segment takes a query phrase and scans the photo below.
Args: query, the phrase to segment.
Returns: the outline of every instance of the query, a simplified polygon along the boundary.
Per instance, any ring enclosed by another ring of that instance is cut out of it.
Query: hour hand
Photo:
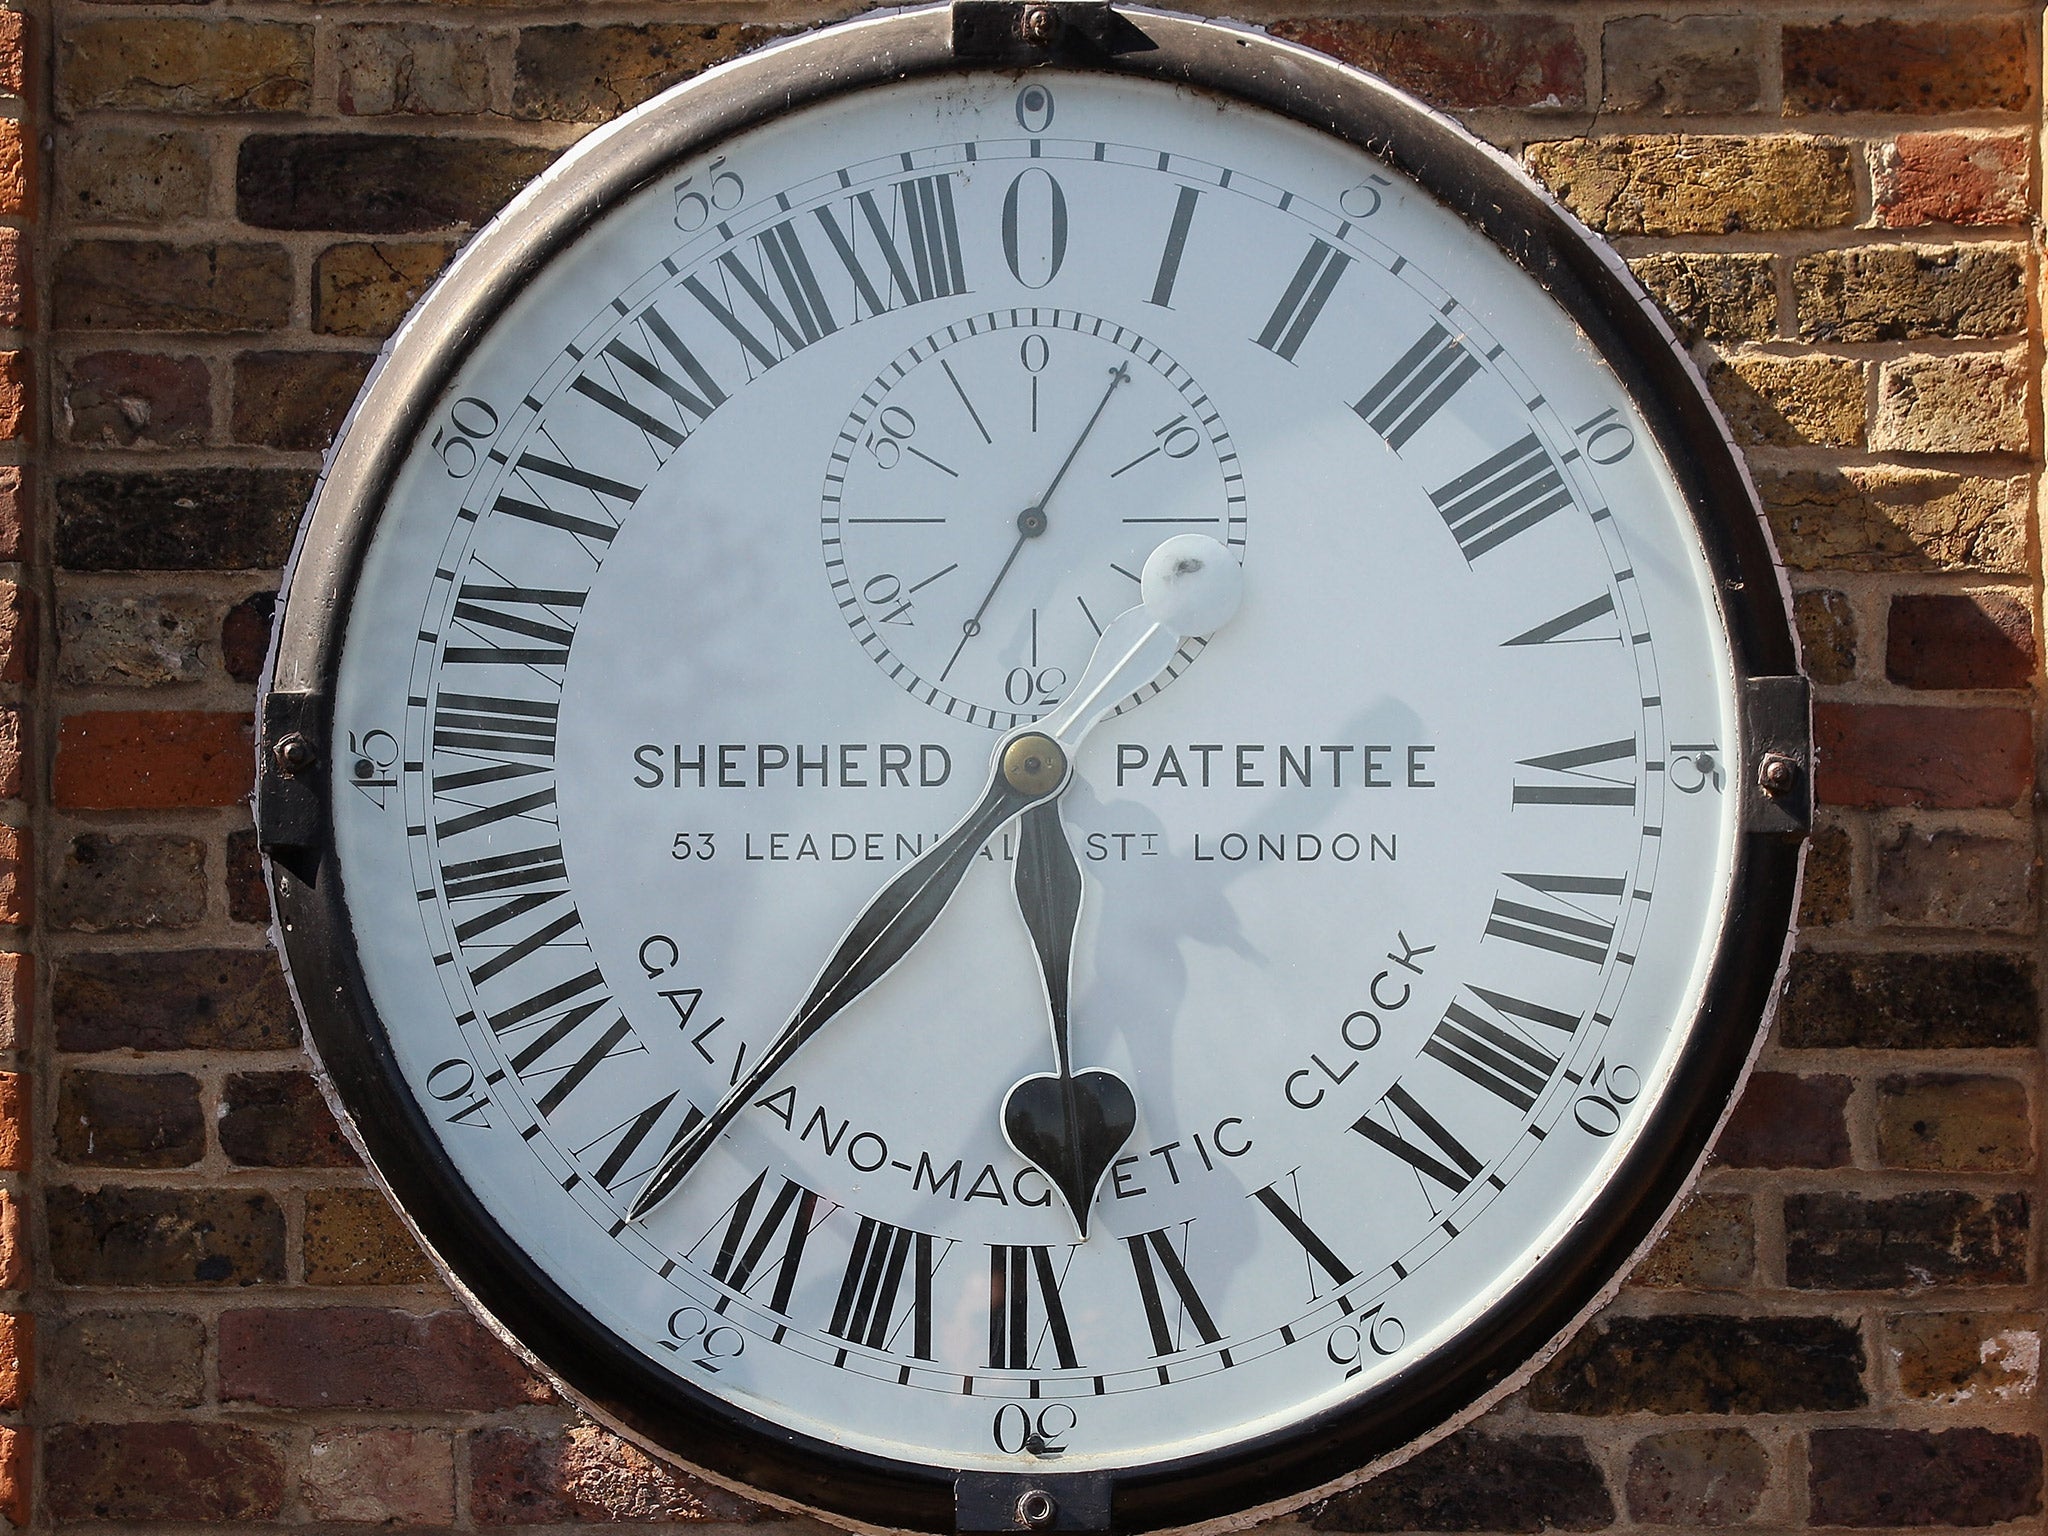
[[[1054,793],[1066,780],[1066,759],[1054,742],[1027,732],[998,748],[989,781],[978,801],[953,828],[891,879],[861,911],[817,976],[808,995],[752,1067],[707,1115],[691,1124],[654,1170],[627,1214],[637,1220],[673,1190],[733,1118],[814,1034],[900,962],[938,919],[987,839],[1023,808]]]
[[[1072,951],[1083,899],[1083,877],[1062,823],[1057,800],[1034,805],[1022,818],[1014,878],[1016,897],[1040,965],[1050,1015],[1056,1071],[1023,1078],[1008,1093],[1002,1111],[1003,1130],[1013,1148],[1042,1172],[1064,1197],[1085,1239],[1092,1205],[1101,1178],[1136,1128],[1136,1104],[1129,1085],[1109,1070],[1072,1071],[1069,1009]]]

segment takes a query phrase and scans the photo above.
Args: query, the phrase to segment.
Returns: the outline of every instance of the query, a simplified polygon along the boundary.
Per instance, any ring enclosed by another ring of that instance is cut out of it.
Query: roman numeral
[[[862,1216],[827,1332],[851,1343],[886,1352],[907,1323],[911,1331],[909,1354],[916,1359],[932,1360],[932,1280],[950,1245],[935,1252],[938,1240],[927,1234],[897,1227]],[[892,1324],[907,1273],[909,1281],[909,1316]]]
[[[1192,1283],[1181,1256],[1162,1229],[1125,1238],[1151,1337],[1155,1358],[1178,1352],[1183,1347],[1179,1340],[1186,1324],[1192,1324],[1203,1345],[1213,1344],[1223,1336]],[[1169,1322],[1160,1281],[1162,1276],[1173,1292],[1178,1308],[1178,1319]],[[1182,1223],[1183,1244],[1192,1223]]]
[[[546,846],[450,863],[443,868],[446,893],[452,902],[512,892],[521,895],[531,906],[555,893],[566,890],[566,872],[559,843]]]
[[[1620,642],[1621,633],[1618,621],[1611,628],[1600,626],[1603,632],[1578,633],[1599,619],[1615,617],[1616,611],[1611,593],[1597,597],[1501,643],[1507,646],[1526,646],[1556,643]]]
[[[498,693],[442,692],[436,697],[433,742],[434,750],[470,759],[473,765],[437,767],[432,781],[436,802],[446,799],[464,808],[435,822],[437,835],[449,838],[513,818],[536,816],[554,805],[553,784],[521,791],[514,781],[544,775],[555,754],[558,703]],[[441,657],[445,665],[550,669],[566,667],[576,618],[588,594],[579,591],[465,583],[458,591],[450,623],[474,644],[446,643]],[[480,798],[470,793],[486,786],[503,786]]]
[[[1372,1118],[1371,1110],[1356,1121],[1352,1129],[1409,1164],[1415,1170],[1455,1194],[1463,1192],[1484,1165],[1398,1082],[1392,1087],[1376,1106],[1389,1122],[1384,1126]],[[1409,1125],[1430,1145],[1426,1148],[1410,1136]]]
[[[711,1277],[742,1295],[771,1269],[776,1275],[768,1306],[786,1316],[807,1238],[821,1217],[816,1214],[821,1196],[785,1177],[771,1201],[762,1201],[769,1174],[765,1169],[728,1209],[722,1236],[711,1267]],[[768,1253],[781,1235],[781,1251],[771,1259]],[[691,1258],[710,1233],[684,1255]],[[766,1206],[756,1221],[756,1209]]]
[[[1637,796],[1634,765],[1637,755],[1637,741],[1632,737],[1519,760],[1518,765],[1560,776],[1548,783],[1525,783],[1517,778],[1512,791],[1513,805],[1533,804],[1634,807]],[[1632,765],[1626,780],[1588,771],[1598,765],[1626,761]]]
[[[444,871],[451,905],[466,906],[479,898],[491,902],[485,909],[455,923],[454,936],[466,955],[484,947],[494,952],[470,967],[473,980],[480,984],[578,928],[579,919],[569,897],[559,844],[449,864]],[[559,909],[527,934],[509,943],[483,944],[485,936],[535,909],[559,905]]]
[[[1430,494],[1468,563],[1571,504],[1571,493],[1533,432]]]
[[[1255,342],[1291,362],[1308,333],[1318,319],[1344,270],[1350,265],[1353,258],[1320,241],[1314,241]]]
[[[564,461],[524,452],[513,466],[525,496],[502,491],[493,503],[493,511],[608,544],[616,535],[618,522],[603,498],[619,501],[630,509],[645,488],[578,468]],[[592,516],[568,511],[554,505],[535,483],[535,475],[589,493]]]
[[[1348,1284],[1356,1274],[1306,1221],[1300,1212],[1300,1198],[1297,1168],[1286,1177],[1295,1194],[1292,1203],[1280,1193],[1279,1181],[1253,1192],[1253,1196],[1303,1249],[1307,1259],[1338,1285]],[[1312,1268],[1310,1274],[1310,1300],[1320,1299]]]
[[[1602,963],[1614,936],[1615,924],[1594,918],[1575,907],[1567,912],[1498,896],[1493,903],[1485,935],[1549,951],[1598,966]],[[1509,874],[1504,877],[1545,895],[1595,895],[1618,898],[1626,891],[1626,880],[1617,878],[1546,874]]]
[[[1199,189],[1191,186],[1181,186],[1179,190],[1167,237],[1155,278],[1154,288],[1149,302],[1157,307],[1169,308],[1200,194]]]
[[[892,215],[885,216],[872,190],[854,195],[844,228],[824,206],[814,212],[838,258],[853,281],[858,300],[872,316],[892,309],[892,295],[909,305],[967,292],[951,175],[913,178],[893,184]],[[859,230],[864,223],[887,273],[879,282],[859,256]],[[900,220],[904,236],[900,243],[893,228]]]
[[[1353,405],[1356,412],[1397,451],[1455,395],[1459,388],[1479,370],[1479,363],[1441,323],[1436,323]]]
[[[502,665],[558,667],[566,666],[575,620],[563,620],[556,610],[582,608],[588,592],[465,583],[458,592],[452,621],[472,638],[488,642],[480,645],[446,645],[442,659],[448,665]],[[510,643],[492,637],[500,635],[515,637]]]
[[[1079,1368],[1048,1246],[990,1245],[989,1338],[989,1367],[996,1370],[1031,1370],[1040,1344],[1049,1336],[1060,1368],[1070,1370]],[[1032,1319],[1034,1289],[1043,1322],[1034,1330]]]
[[[634,321],[653,349],[659,349],[688,379],[680,378],[620,337],[612,339],[599,355],[610,383],[601,383],[588,371],[573,381],[571,388],[600,404],[670,451],[682,445],[691,431],[727,400],[725,393],[657,309],[649,305]],[[665,396],[669,418],[658,416],[628,397],[620,368]]]
[[[694,1106],[685,1104],[681,1117],[664,1144],[651,1151],[641,1166],[629,1167],[680,1098],[680,1089],[656,1100],[637,1113],[603,1131],[589,1141],[572,1149],[579,1159],[587,1159],[596,1148],[617,1137],[592,1175],[607,1192],[616,1194],[620,1186],[651,1173],[663,1155],[672,1148],[704,1117]]]
[[[1422,1051],[1519,1110],[1527,1112],[1560,1063],[1560,1058],[1512,1023],[1516,1017],[1571,1036],[1578,1025],[1578,1016],[1473,986],[1469,990],[1508,1024],[1505,1028],[1454,999]]]
[[[433,745],[436,750],[530,757],[551,762],[556,752],[558,703],[505,696],[442,692],[437,696]]]
[[[594,969],[539,993],[510,1008],[492,1011],[490,1021],[494,1035],[503,1038],[519,1030],[543,1024],[536,1035],[507,1060],[515,1075],[528,1086],[552,1077],[552,1082],[534,1099],[535,1109],[547,1118],[606,1060],[645,1052],[624,1017],[617,1017],[583,1039],[585,1025],[611,1003]],[[571,1046],[567,1059],[551,1060],[559,1046]]]
[[[436,802],[446,799],[466,808],[462,811],[435,821],[436,836],[447,839],[514,818],[533,818],[553,825],[551,809],[555,804],[555,790],[552,784],[494,801],[465,798],[463,792],[515,778],[543,772],[539,766],[501,763],[485,767],[435,775],[433,785]]]
[[[775,350],[696,274],[685,278],[683,285],[764,370],[839,328],[791,220],[764,230],[753,242],[765,279],[756,276],[734,251],[726,251],[714,265],[725,274],[727,292],[736,286],[789,351],[786,355]]]

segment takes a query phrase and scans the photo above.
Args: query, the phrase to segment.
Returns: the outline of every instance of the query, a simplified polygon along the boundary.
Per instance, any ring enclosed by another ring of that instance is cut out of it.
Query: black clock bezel
[[[658,1371],[593,1321],[531,1261],[439,1158],[435,1135],[402,1084],[358,961],[347,899],[333,860],[320,857],[333,832],[315,769],[291,767],[293,734],[315,753],[335,738],[330,702],[350,600],[391,479],[447,381],[527,278],[601,214],[682,160],[764,120],[861,87],[966,70],[1030,67],[961,57],[952,11],[940,6],[846,23],[755,54],[676,89],[582,142],[478,235],[391,342],[341,433],[298,539],[264,683],[258,816],[285,963],[317,1062],[356,1141],[455,1287],[599,1416],[715,1478],[866,1525],[946,1532],[959,1523],[954,1469],[897,1462],[789,1433]],[[1683,1191],[1743,1075],[1782,968],[1795,904],[1801,846],[1753,782],[1754,736],[1728,754],[1746,828],[1734,861],[1732,898],[1693,1035],[1636,1144],[1564,1243],[1491,1309],[1454,1352],[1441,1351],[1340,1409],[1202,1456],[1104,1474],[1116,1529],[1143,1530],[1204,1522],[1297,1500],[1352,1475],[1466,1414],[1587,1311]],[[1392,88],[1323,57],[1243,28],[1129,8],[1117,14],[1147,46],[1058,50],[1057,66],[1174,83],[1236,99],[1333,134],[1404,170],[1533,276],[1587,334],[1627,388],[1676,476],[1714,571],[1738,682],[1798,673],[1779,574],[1750,485],[1684,354],[1628,272],[1505,158]]]

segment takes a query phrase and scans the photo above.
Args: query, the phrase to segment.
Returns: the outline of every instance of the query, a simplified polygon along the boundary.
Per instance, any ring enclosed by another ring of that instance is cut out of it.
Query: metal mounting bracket
[[[1053,63],[1083,63],[1120,54],[1151,50],[1156,46],[1136,24],[1103,0],[952,0],[953,53],[960,61],[1005,66],[1029,66]]]
[[[1803,675],[1750,677],[1744,680],[1742,734],[1748,759],[1737,768],[1746,775],[1744,831],[1798,839],[1810,833],[1813,810],[1813,761],[1809,682]]]
[[[960,1473],[955,1482],[955,1530],[960,1533],[1029,1532],[1109,1532],[1110,1526],[1111,1480],[1107,1475],[1078,1473],[1053,1475]]]
[[[323,821],[320,784],[324,753],[319,723],[324,713],[322,696],[313,692],[271,691],[264,696],[258,741],[259,762],[254,814],[261,848],[287,864],[294,856],[309,861],[321,842]]]

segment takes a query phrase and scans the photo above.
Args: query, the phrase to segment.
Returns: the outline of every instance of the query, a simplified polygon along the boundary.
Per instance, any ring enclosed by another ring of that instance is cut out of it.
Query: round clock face
[[[1709,557],[1666,443],[1618,369],[1538,283],[1395,165],[1261,109],[1130,75],[1045,70],[945,75],[853,91],[684,153],[532,267],[440,374],[366,513],[353,588],[334,626],[328,814],[362,1017],[314,1028],[373,1155],[460,1279],[600,1407],[694,1459],[777,1487],[774,1456],[675,1443],[674,1423],[728,1422],[877,1469],[1141,1474],[1297,1441],[1463,1369],[1477,1391],[1509,1370],[1498,1319],[1559,1254],[1615,1244],[1601,1203],[1652,1159],[1688,1161],[1719,1108],[1685,1086],[1740,864],[1739,674]],[[976,833],[919,928],[768,1071],[761,1066],[878,890],[929,862],[990,781],[992,754],[1069,699],[1163,541],[1186,534],[1242,570],[1237,614],[1115,682],[1116,711],[1071,733],[1072,775],[1051,799]],[[737,1093],[730,1121],[665,1189],[653,1180],[699,1120]],[[1019,911],[1067,847],[1081,896]],[[1051,1150],[1016,1125],[1031,1092],[1048,1095]]]

